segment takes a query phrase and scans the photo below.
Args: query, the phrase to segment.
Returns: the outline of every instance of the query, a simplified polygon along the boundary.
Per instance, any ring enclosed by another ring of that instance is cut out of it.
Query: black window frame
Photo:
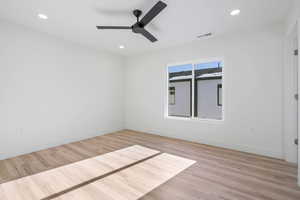
[[[218,84],[217,87],[217,105],[221,107],[223,106],[222,102],[220,102],[220,90],[222,90],[222,84]]]

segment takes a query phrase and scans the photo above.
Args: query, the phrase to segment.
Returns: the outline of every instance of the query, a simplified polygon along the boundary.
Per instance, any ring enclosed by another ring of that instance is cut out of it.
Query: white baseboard
[[[90,134],[86,134],[86,136],[85,137],[83,133],[82,136],[82,137],[71,138],[66,140],[53,143],[45,145],[42,145],[30,148],[30,149],[12,152],[0,152],[0,160],[2,160],[19,156],[26,154],[43,150],[54,147],[58,146],[75,142],[87,139],[98,136],[110,133],[117,132],[121,130],[123,130],[123,128],[117,128],[115,129],[102,131],[98,131]]]
[[[269,149],[260,148],[247,146],[246,145],[228,144],[223,143],[204,139],[195,140],[187,138],[180,137],[174,136],[170,134],[163,133],[159,131],[151,130],[145,130],[134,128],[127,128],[128,130],[132,130],[134,131],[148,133],[157,135],[164,136],[172,138],[180,139],[193,142],[197,142],[197,143],[209,145],[224,148],[239,151],[247,153],[250,153],[265,156],[274,158],[279,159],[283,159],[283,157],[282,152],[269,150]]]

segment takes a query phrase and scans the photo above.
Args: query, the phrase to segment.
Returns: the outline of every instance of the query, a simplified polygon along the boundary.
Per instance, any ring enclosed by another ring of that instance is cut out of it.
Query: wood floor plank
[[[53,199],[58,200],[97,200],[100,198],[103,200],[136,200],[148,193],[155,188],[159,186],[195,163],[195,161],[176,156],[169,154],[164,153],[155,157],[138,164],[130,167],[114,174],[77,189],[62,195],[59,197]]]
[[[98,156],[63,166],[37,174],[29,176],[13,181],[5,183],[0,185],[0,195],[4,197],[0,200],[39,200],[64,191],[79,185],[115,171],[158,154],[160,152],[158,151],[137,145],[129,147]]]

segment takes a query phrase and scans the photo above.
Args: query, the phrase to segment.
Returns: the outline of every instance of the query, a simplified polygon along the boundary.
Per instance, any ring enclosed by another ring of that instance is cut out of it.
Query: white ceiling
[[[160,48],[163,48],[196,40],[196,36],[203,33],[212,32],[217,35],[248,29],[253,29],[274,23],[283,22],[287,14],[290,7],[290,0],[163,0],[168,6],[147,28],[151,33],[157,37],[159,41],[155,43],[151,43],[142,36],[134,34],[129,30],[96,30],[95,25],[131,25],[136,21],[131,10],[138,8],[146,12],[159,0],[53,0],[0,0],[0,17],[32,28],[37,30],[61,37],[68,40],[100,49],[124,55],[130,55]],[[234,17],[229,15],[230,11],[237,8],[241,10],[241,15]],[[36,17],[38,13],[45,13],[49,18],[48,20],[41,20]],[[120,44],[125,45],[125,49],[118,49]]]

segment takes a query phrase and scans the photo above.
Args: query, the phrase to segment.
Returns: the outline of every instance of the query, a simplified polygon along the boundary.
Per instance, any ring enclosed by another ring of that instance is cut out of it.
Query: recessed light
[[[124,49],[126,47],[124,45],[120,45],[119,47],[120,49]]]
[[[230,13],[231,16],[235,16],[239,15],[241,11],[238,9],[234,9],[236,10],[232,10]]]
[[[38,16],[40,19],[44,19],[44,20],[48,19],[48,16],[44,14],[40,14],[42,13],[38,14]]]

